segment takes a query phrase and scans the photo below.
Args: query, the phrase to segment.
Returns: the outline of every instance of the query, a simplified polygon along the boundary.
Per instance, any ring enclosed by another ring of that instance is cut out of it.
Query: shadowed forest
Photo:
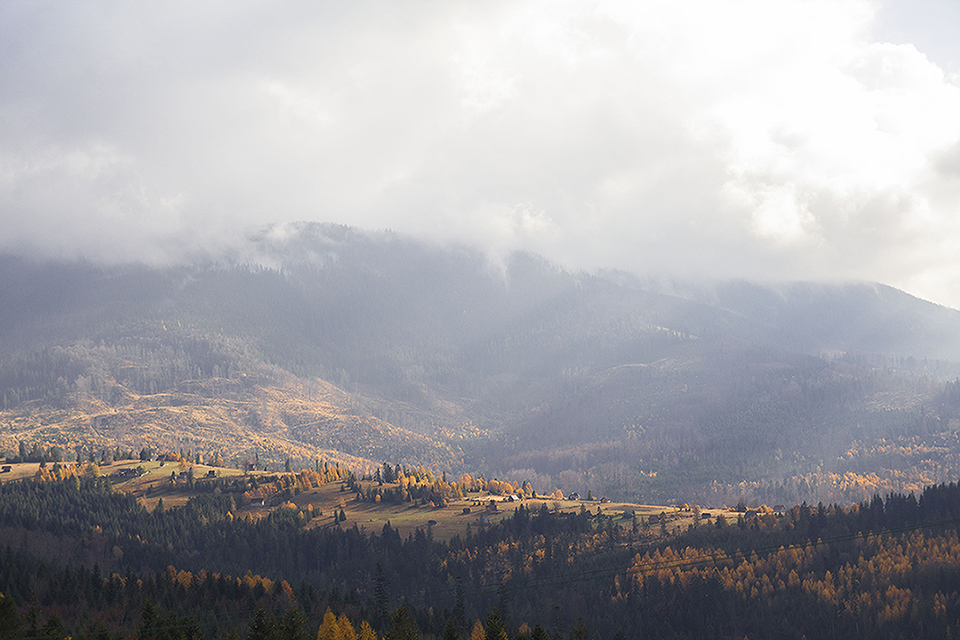
[[[803,637],[871,638],[950,637],[959,629],[960,488],[955,484],[928,487],[919,496],[895,494],[846,507],[799,505],[779,514],[766,510],[721,513],[673,534],[581,511],[577,514],[517,506],[503,521],[464,536],[440,541],[421,529],[403,539],[388,524],[379,531],[363,532],[356,527],[311,528],[315,512],[281,507],[260,518],[240,517],[230,493],[197,495],[182,507],[147,511],[135,498],[114,491],[107,480],[73,476],[62,480],[24,480],[0,486],[0,526],[7,541],[0,570],[0,629],[6,637],[65,637],[278,638],[335,637],[434,638]],[[76,559],[100,558],[91,566]]]

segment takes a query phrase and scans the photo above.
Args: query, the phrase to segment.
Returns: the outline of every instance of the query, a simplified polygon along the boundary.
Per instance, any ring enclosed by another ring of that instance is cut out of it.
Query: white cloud
[[[10,220],[0,228],[0,248],[111,259],[164,260],[233,243],[250,226],[303,219],[328,220],[484,244],[496,253],[526,247],[572,267],[605,267],[730,276],[875,278],[960,307],[955,257],[960,241],[960,88],[925,54],[923,42],[883,41],[872,37],[878,6],[866,0],[815,1],[553,2],[514,2],[420,4],[322,3],[304,8],[255,2],[151,5],[7,3],[0,11],[0,115],[11,128],[0,141],[0,206]]]

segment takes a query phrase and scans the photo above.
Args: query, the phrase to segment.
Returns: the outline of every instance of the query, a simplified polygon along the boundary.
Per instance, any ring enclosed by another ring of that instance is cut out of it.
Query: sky
[[[22,2],[0,2],[0,251],[46,258],[163,264],[229,251],[263,226],[304,220],[334,222],[483,247],[495,261],[518,249],[539,253],[569,269],[622,269],[645,275],[724,278],[879,281],[960,309],[960,69],[960,4],[954,0],[769,0],[389,2]]]

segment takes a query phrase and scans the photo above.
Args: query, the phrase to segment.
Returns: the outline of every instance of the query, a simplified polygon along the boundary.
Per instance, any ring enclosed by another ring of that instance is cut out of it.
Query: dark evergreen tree
[[[390,629],[384,636],[384,640],[419,640],[419,633],[416,624],[411,618],[405,606],[399,606],[392,616],[392,625]]]
[[[0,639],[14,638],[19,635],[20,623],[17,608],[11,597],[0,593]],[[8,558],[5,562],[11,561],[8,547]]]
[[[510,640],[507,630],[498,610],[494,609],[488,616],[484,626],[485,636],[485,640]]]
[[[460,632],[457,625],[453,618],[448,619],[443,632],[442,640],[460,640]]]

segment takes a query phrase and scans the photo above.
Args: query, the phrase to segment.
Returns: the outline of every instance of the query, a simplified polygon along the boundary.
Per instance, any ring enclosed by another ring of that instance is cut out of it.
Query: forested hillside
[[[15,453],[20,441],[71,451],[133,445],[152,438],[159,447],[190,449],[236,462],[256,455],[273,463],[339,456],[375,465],[389,458],[456,471],[468,468],[530,480],[539,490],[593,491],[643,501],[857,501],[880,491],[912,490],[957,476],[959,419],[955,381],[960,372],[960,314],[877,284],[783,284],[647,282],[628,275],[569,273],[534,256],[518,254],[497,265],[470,248],[432,246],[387,232],[369,233],[341,226],[304,224],[291,237],[265,231],[234,261],[159,268],[0,260],[0,447]]]
[[[135,499],[113,492],[106,480],[70,478],[62,481],[20,481],[0,486],[0,529],[7,540],[0,569],[0,630],[6,638],[24,635],[58,638],[90,633],[99,637],[254,638],[315,637],[325,627],[367,629],[367,637],[475,638],[479,637],[534,638],[730,638],[734,637],[945,638],[960,631],[960,538],[960,488],[955,484],[928,487],[918,495],[891,494],[847,507],[800,505],[778,513],[767,509],[707,513],[683,532],[633,521],[618,514],[582,510],[578,515],[519,505],[503,521],[442,542],[421,529],[403,540],[391,526],[367,533],[354,526],[316,527],[314,511],[280,508],[257,520],[238,508],[229,492],[200,495],[182,507],[146,511]]]

